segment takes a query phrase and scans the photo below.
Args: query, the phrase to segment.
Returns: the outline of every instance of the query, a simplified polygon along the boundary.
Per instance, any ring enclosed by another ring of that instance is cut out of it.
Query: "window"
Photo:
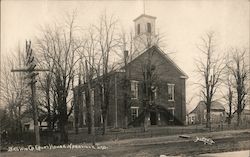
[[[131,98],[134,99],[138,99],[138,81],[136,81],[132,80],[131,83]]]
[[[192,119],[193,122],[195,118],[194,116],[191,117]]]
[[[207,117],[207,113],[205,109],[203,112],[203,119],[206,120],[207,119],[206,115]]]
[[[170,101],[174,101],[174,89],[175,85],[173,84],[168,84],[168,100]]]
[[[138,113],[139,110],[139,107],[131,107],[131,113],[132,121],[136,119],[138,116],[139,111]]]
[[[30,124],[24,124],[24,129],[25,131],[29,131],[30,127]]]
[[[103,119],[102,112],[100,118],[100,123],[103,124]]]
[[[155,100],[157,99],[157,87],[153,86],[151,87],[152,91],[152,95],[154,101]]]
[[[147,23],[147,32],[150,33],[151,33],[151,23]]]
[[[85,109],[86,105],[86,97],[85,92],[82,93],[83,101],[83,106]]]
[[[137,33],[139,36],[140,32],[140,24],[138,24],[137,27]]]
[[[83,125],[86,125],[86,112],[83,112]]]
[[[174,121],[174,108],[168,108],[169,114],[170,114],[169,119],[169,121]]]

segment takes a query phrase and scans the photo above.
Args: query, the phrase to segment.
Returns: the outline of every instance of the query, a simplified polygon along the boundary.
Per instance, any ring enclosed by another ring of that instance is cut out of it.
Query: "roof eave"
[[[133,20],[133,21],[137,21],[138,19],[142,17],[146,17],[154,19],[156,19],[156,17],[144,14],[141,14],[140,16]]]
[[[188,79],[190,77],[183,75],[185,76],[180,76],[181,79]]]
[[[168,60],[175,66],[178,71],[179,69],[179,71],[182,75],[181,74],[180,78],[184,78],[187,79],[188,77],[188,75],[174,62],[167,54],[163,52],[164,51],[160,49],[159,46],[155,45],[156,48],[161,52],[164,57]]]

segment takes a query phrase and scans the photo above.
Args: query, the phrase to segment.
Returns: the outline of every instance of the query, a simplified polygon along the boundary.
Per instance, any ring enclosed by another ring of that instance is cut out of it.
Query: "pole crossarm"
[[[31,70],[22,68],[20,69],[12,69],[11,72],[27,72],[31,71]],[[48,69],[36,69],[32,70],[32,71],[39,71],[37,72],[42,71],[51,71]]]

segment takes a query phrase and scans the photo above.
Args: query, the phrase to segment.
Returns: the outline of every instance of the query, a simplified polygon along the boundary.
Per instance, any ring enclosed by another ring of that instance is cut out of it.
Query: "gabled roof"
[[[213,101],[211,105],[211,111],[225,111],[225,107],[219,102],[215,101]],[[196,107],[194,107],[196,108],[192,110],[189,114],[194,113],[200,112],[200,111],[205,109],[206,111],[206,106],[204,101],[200,101]]]
[[[154,51],[159,53],[163,58],[171,63],[181,75],[180,77],[186,79],[188,78],[188,75],[178,67],[178,65],[165,53],[157,46],[155,45],[151,46],[150,48],[146,49],[143,51],[129,62],[127,64],[128,66],[136,60],[145,53],[147,53],[149,51],[154,50]],[[120,66],[108,73],[111,74],[112,74],[120,72],[124,72],[124,66],[125,66],[123,62],[121,63],[123,64],[118,65]],[[80,86],[78,85],[71,90],[74,90],[76,89]],[[84,84],[79,85],[81,86]],[[95,77],[94,80],[96,79]]]
[[[151,19],[156,19],[156,17],[144,14],[141,14],[140,16],[133,20],[134,21],[136,21],[142,17],[153,18]]]
[[[128,65],[130,64],[142,56],[143,54],[149,52],[147,51],[155,50],[155,52],[158,52],[163,58],[171,63],[176,69],[178,71],[181,73],[181,78],[183,78],[187,79],[188,77],[188,75],[183,71],[181,69],[167,54],[163,52],[164,51],[160,49],[157,45],[154,45],[150,47],[151,48],[146,49],[143,51],[129,62]],[[117,69],[117,71],[122,70],[120,69],[124,69],[124,64],[121,68]]]

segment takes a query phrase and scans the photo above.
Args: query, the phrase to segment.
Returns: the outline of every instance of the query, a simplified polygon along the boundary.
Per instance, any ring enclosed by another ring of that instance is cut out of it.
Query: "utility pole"
[[[26,40],[26,68],[16,69],[12,69],[11,72],[27,72],[28,74],[26,78],[29,78],[30,80],[29,84],[31,88],[31,102],[33,110],[34,129],[35,133],[36,143],[36,145],[40,145],[40,136],[38,122],[38,112],[36,94],[36,85],[35,85],[37,81],[36,80],[36,76],[39,74],[35,72],[42,71],[50,71],[46,69],[35,69],[36,65],[34,59],[33,50],[32,52],[31,45],[31,41],[27,42]]]

